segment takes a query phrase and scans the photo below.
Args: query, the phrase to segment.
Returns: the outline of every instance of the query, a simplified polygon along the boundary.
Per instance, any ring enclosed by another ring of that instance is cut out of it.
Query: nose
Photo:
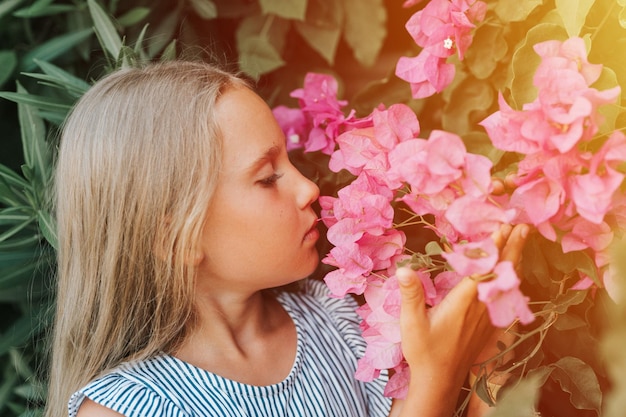
[[[320,190],[318,186],[312,181],[303,175],[296,169],[298,176],[298,188],[297,202],[299,207],[303,209],[308,207],[316,201],[320,194]]]

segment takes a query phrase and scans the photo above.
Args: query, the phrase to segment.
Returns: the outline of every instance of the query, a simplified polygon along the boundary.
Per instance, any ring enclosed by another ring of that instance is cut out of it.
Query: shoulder
[[[183,410],[183,402],[179,399],[175,390],[168,388],[167,379],[162,377],[168,372],[163,373],[159,371],[159,361],[148,360],[132,364],[124,364],[115,370],[94,380],[78,391],[72,396],[68,404],[70,417],[77,416],[82,417],[94,415],[118,416],[122,415],[131,417],[150,416],[181,416],[186,414]]]
[[[123,415],[116,412],[85,397],[75,417],[118,417]]]

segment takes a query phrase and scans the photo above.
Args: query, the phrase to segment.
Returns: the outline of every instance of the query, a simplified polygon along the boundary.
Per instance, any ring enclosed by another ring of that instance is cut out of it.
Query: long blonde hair
[[[59,238],[57,303],[46,417],[67,415],[66,405],[70,395],[95,377],[125,361],[141,359],[163,352],[171,352],[181,341],[193,316],[193,269],[186,260],[188,250],[197,241],[219,174],[221,155],[220,134],[214,111],[217,100],[228,88],[247,84],[237,77],[207,64],[178,61],[119,71],[102,79],[81,98],[64,125],[55,175],[56,211]]]

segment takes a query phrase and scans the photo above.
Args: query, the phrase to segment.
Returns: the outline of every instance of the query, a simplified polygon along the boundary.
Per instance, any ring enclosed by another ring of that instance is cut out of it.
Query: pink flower
[[[530,135],[526,136],[522,134],[522,128],[528,119],[528,113],[514,110],[506,103],[501,93],[499,93],[499,102],[500,110],[495,112],[479,123],[485,128],[492,142],[495,147],[502,150],[527,154],[538,151],[542,148],[543,142],[537,140],[536,136]]]
[[[486,274],[492,270],[498,261],[499,252],[494,242],[490,237],[481,241],[458,244],[452,244],[452,252],[444,252],[442,255],[459,275],[464,276],[469,276],[474,274],[481,275]]]
[[[367,281],[366,277],[355,272],[359,270],[368,271],[368,268],[357,264],[353,259],[341,259],[341,261],[345,263],[348,269],[343,268],[335,269],[324,276],[324,280],[333,297],[344,297],[348,294],[363,294],[363,292],[367,286]],[[358,256],[358,251],[355,251],[355,256]],[[330,264],[330,260],[325,262]],[[349,265],[347,262],[353,262]]]
[[[496,206],[489,202],[468,196],[464,196],[453,201],[448,209],[445,213],[445,217],[458,232],[472,240],[478,240],[483,239],[489,236],[499,228],[503,223],[510,223],[515,212],[511,210],[504,210]]]
[[[435,130],[431,134],[428,140],[418,139],[408,140],[399,144],[389,154],[389,160],[391,167],[388,173],[391,182],[397,181],[409,183],[412,193],[432,195],[441,192],[449,185],[462,177],[465,164],[466,149],[460,137],[451,133]]]
[[[291,109],[282,105],[274,108],[272,111],[279,125],[285,134],[287,151],[303,147],[307,125],[305,116],[301,109]]]
[[[463,60],[465,52],[472,42],[472,32],[476,22],[483,20],[486,12],[486,4],[481,1],[453,0],[431,0],[423,9],[416,12],[407,22],[405,27],[414,40],[423,50],[414,58],[400,57],[396,67],[396,76],[410,83],[413,98],[424,98],[441,91],[452,82],[455,74],[455,65],[446,63],[446,58],[457,52],[459,59]]]
[[[335,172],[345,169],[354,175],[358,175],[365,172],[382,184],[387,184],[394,188],[387,179],[386,173],[389,168],[388,153],[399,143],[414,138],[419,134],[420,128],[415,114],[408,106],[401,104],[396,104],[387,109],[375,109],[371,115],[361,121],[358,128],[351,128],[336,138],[338,148],[331,156],[328,167]]]
[[[611,206],[613,194],[619,187],[623,181],[625,175],[605,166],[602,173],[592,172],[582,175],[573,176],[570,183],[571,187],[572,199],[576,205],[576,209],[581,216],[594,223],[601,223]]]
[[[565,253],[573,251],[584,250],[590,248],[597,252],[607,249],[613,239],[614,234],[609,225],[604,222],[598,224],[588,221],[581,217],[576,217],[570,222],[573,224],[571,230],[562,237],[561,245]]]
[[[341,109],[348,102],[337,100],[337,92],[338,88],[337,81],[331,76],[326,74],[308,73],[305,77],[303,88],[294,90],[290,95],[299,100],[300,107],[312,125],[307,139],[304,145],[306,152],[320,151],[326,154],[331,154],[335,147],[335,138],[349,121],[354,118],[353,113],[345,117]]]
[[[528,324],[534,320],[534,315],[527,306],[528,299],[520,292],[519,287],[520,282],[513,268],[513,264],[509,261],[503,261],[496,265],[494,272],[496,277],[489,281],[480,282],[478,285],[478,299],[486,304],[492,324],[495,326],[503,328],[508,326],[517,319],[523,324]]]
[[[517,222],[538,225],[547,221],[556,214],[565,200],[565,192],[561,184],[546,177],[542,177],[522,185],[515,189],[510,199],[510,207],[514,208],[518,211]]]
[[[550,69],[556,69],[565,67],[580,73],[588,86],[598,79],[602,70],[602,64],[589,64],[587,57],[587,52],[584,40],[578,37],[573,37],[561,42],[562,41],[551,40],[539,43],[534,46],[535,51],[542,59],[543,68],[539,69],[535,76],[535,85],[539,86],[543,84],[541,79],[545,74],[542,70],[549,72]]]

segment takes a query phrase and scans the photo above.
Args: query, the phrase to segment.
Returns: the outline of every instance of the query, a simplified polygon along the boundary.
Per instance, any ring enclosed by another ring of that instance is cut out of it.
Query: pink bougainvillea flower
[[[395,73],[397,76],[405,81],[409,82],[413,99],[425,98],[441,91],[451,83],[454,78],[456,69],[453,64],[446,63],[445,59],[428,53],[424,49],[420,54],[415,57],[400,57],[397,63]]]
[[[456,230],[461,234],[473,240],[480,240],[489,236],[499,228],[503,223],[510,223],[515,213],[513,210],[504,210],[487,201],[474,198],[470,196],[463,196],[451,203],[449,208],[445,213],[445,217]]]
[[[556,214],[565,200],[565,192],[563,187],[560,183],[553,181],[546,177],[541,177],[522,185],[515,189],[510,199],[510,207],[516,209],[518,214],[516,221],[522,223],[529,223],[534,225],[538,225],[547,221]]]
[[[489,281],[483,281],[478,284],[478,296],[479,300],[486,304],[492,324],[495,326],[503,328],[508,326],[518,319],[523,324],[528,324],[534,320],[534,315],[528,307],[528,298],[523,295],[519,289],[520,282],[514,270],[513,265],[510,261],[502,261],[495,266],[494,270],[495,278]]]
[[[329,272],[323,279],[331,293],[331,296],[341,298],[346,296],[346,294],[363,294],[363,292],[367,286],[367,279],[364,275],[354,274],[355,270],[362,270],[367,272],[369,268],[365,268],[353,262],[353,267],[348,265],[349,269],[339,268]],[[359,251],[355,251],[357,257]],[[326,263],[330,264],[330,261],[326,260]],[[329,255],[328,258],[333,255]]]
[[[337,100],[338,84],[335,78],[328,74],[312,73],[307,73],[304,80],[303,88],[294,90],[290,95],[295,98],[299,99],[301,108],[305,111],[314,111],[317,113],[341,113],[341,108],[347,104],[347,100]]]
[[[491,237],[480,241],[458,244],[453,244],[451,252],[445,252],[441,254],[457,273],[462,276],[469,276],[474,274],[481,275],[489,273],[493,269],[497,262],[499,257],[499,251]]]
[[[285,134],[287,151],[303,147],[306,139],[306,134],[307,122],[303,111],[298,108],[289,108],[283,105],[272,108],[273,114],[282,130]]]
[[[403,8],[409,8],[418,4],[421,3],[422,0],[405,0],[402,5]]]
[[[529,154],[539,151],[543,145],[542,141],[537,141],[536,136],[531,136],[527,137],[522,135],[522,127],[528,119],[528,113],[512,109],[505,100],[500,92],[498,100],[500,109],[483,120],[479,124],[485,128],[494,146],[499,149],[506,151],[516,152],[524,154]]]
[[[404,232],[394,229],[389,229],[382,234],[377,236],[369,234],[364,234],[362,238],[358,240],[359,250],[371,259],[373,263],[373,270],[385,270],[393,266],[395,261],[401,256],[405,247],[406,239]]]
[[[591,64],[588,62],[586,46],[584,40],[579,37],[573,37],[564,41],[550,40],[535,44],[533,48],[538,55],[543,58],[542,62],[544,62],[546,69],[566,66],[580,73],[585,80],[588,86],[598,80],[602,70],[602,64]],[[540,71],[535,77],[542,77],[542,72]],[[560,59],[563,62],[559,65],[556,61]],[[557,60],[552,60],[549,58],[557,58]],[[543,83],[539,82],[540,86]]]
[[[461,188],[464,194],[476,197],[484,197],[491,193],[493,186],[491,171],[493,164],[488,158],[482,155],[472,154],[469,153],[465,155],[465,163],[462,176],[459,182]]]
[[[570,181],[571,191],[571,197],[576,205],[576,209],[579,214],[586,219],[594,223],[601,223],[611,207],[613,193],[617,190],[624,180],[624,175],[608,167],[604,167],[601,174],[597,171],[582,175],[573,176]]]
[[[346,105],[348,101],[337,99],[338,83],[333,77],[327,74],[309,73],[305,76],[303,88],[292,91],[291,96],[298,99],[300,107],[311,125],[309,135],[304,144],[305,152],[321,151],[326,154],[331,154],[335,147],[335,138],[354,117],[354,111],[347,116],[344,115],[341,109]]]
[[[408,140],[399,144],[389,154],[389,160],[391,167],[387,174],[391,181],[399,181],[408,183],[413,193],[430,195],[441,192],[449,185],[462,177],[465,164],[466,149],[461,139],[457,135],[443,131],[435,130],[431,134],[428,140],[418,139]]]
[[[408,393],[408,388],[410,377],[410,371],[409,367],[407,363],[403,362],[394,368],[394,372],[385,387],[384,394],[387,397],[405,399]]]
[[[576,217],[571,220],[571,230],[562,237],[561,243],[564,253],[580,250],[584,250],[590,248],[597,252],[605,250],[613,240],[614,234],[609,225],[604,222],[598,224],[589,221],[581,217]]]
[[[486,5],[483,1],[449,0],[431,0],[423,9],[418,11],[407,21],[406,28],[413,39],[422,49],[418,55],[413,58],[401,57],[396,66],[396,76],[410,83],[413,98],[424,98],[441,91],[451,83],[455,75],[455,66],[445,60],[456,52],[461,61],[466,51],[472,42],[472,32],[475,27],[475,22],[483,20],[486,12]]]

